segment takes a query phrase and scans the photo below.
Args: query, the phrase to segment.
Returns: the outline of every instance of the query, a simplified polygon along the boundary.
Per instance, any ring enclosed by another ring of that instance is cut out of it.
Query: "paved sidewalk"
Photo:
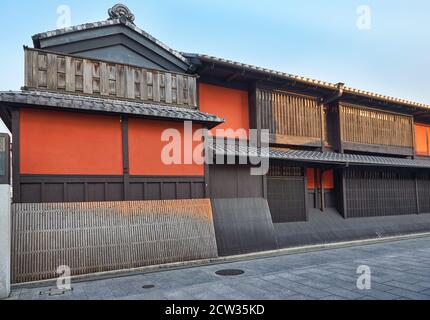
[[[72,283],[73,291],[62,294],[54,287],[26,288],[14,289],[10,299],[129,299],[170,299],[174,300],[203,299],[318,299],[381,299],[385,300],[398,299],[430,299],[430,238],[418,238],[418,239],[406,240],[353,247],[326,250],[258,259],[246,261],[136,275],[101,280]],[[360,264],[371,267],[371,290],[359,290],[356,285],[357,277],[357,268]],[[245,273],[238,276],[217,276],[214,271],[227,268],[242,269]],[[142,288],[146,285],[153,285],[153,288]]]

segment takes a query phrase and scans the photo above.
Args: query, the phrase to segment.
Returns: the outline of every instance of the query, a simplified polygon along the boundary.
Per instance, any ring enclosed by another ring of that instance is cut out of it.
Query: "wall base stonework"
[[[57,268],[62,265],[70,266],[71,275],[83,274],[185,261],[213,258],[217,257],[217,248],[213,223],[210,199],[197,199],[195,200],[180,200],[112,202],[62,203],[16,204],[12,208],[12,282],[17,283],[56,278]]]

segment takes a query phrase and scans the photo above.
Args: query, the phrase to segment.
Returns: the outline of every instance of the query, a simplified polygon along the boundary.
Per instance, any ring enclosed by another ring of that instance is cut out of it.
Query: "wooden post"
[[[340,173],[341,175],[341,180],[340,178],[341,183],[341,187],[342,199],[341,197],[342,205],[342,209],[344,218],[347,219],[348,217],[347,207],[346,194],[346,184],[345,173],[346,175],[345,169],[342,169]]]
[[[324,179],[323,177],[325,170],[323,167],[320,171],[320,192],[321,196],[320,203],[320,208],[321,212],[324,212],[325,210],[325,204],[324,187]]]
[[[415,188],[416,200],[417,214],[419,214],[421,213],[420,202],[419,191],[418,178],[418,174],[416,171],[414,175],[415,183]]]
[[[20,193],[20,110],[15,108],[12,111],[12,166],[13,172],[12,176],[13,182],[13,202],[18,204],[21,200]]]
[[[307,175],[307,166],[303,167],[303,171],[304,187],[304,201],[305,209],[306,221],[309,221],[309,211],[308,196],[308,192]]]
[[[128,117],[126,116],[121,116],[122,139],[122,144],[123,166],[123,180],[124,196],[124,200],[129,200],[130,198],[130,194],[129,189],[130,185],[129,166],[129,154],[128,131]]]
[[[322,152],[325,151],[325,142],[324,138],[325,126],[324,107],[324,106],[321,100],[320,103],[320,119],[321,125],[320,123],[321,129],[321,150]]]
[[[338,141],[339,145],[338,150],[339,148],[339,153],[344,153],[343,144],[343,137],[342,130],[344,123],[343,125],[342,112],[342,108],[341,104],[338,103]]]

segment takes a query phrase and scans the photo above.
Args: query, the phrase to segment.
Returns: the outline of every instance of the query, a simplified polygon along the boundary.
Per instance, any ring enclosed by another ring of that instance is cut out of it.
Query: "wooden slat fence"
[[[120,202],[17,204],[12,206],[12,282],[17,283],[54,278],[59,265],[70,265],[72,275],[84,274],[118,269],[122,269],[217,257],[217,251],[210,200],[205,199],[183,200]]]
[[[263,129],[269,129],[270,133],[278,135],[289,136],[315,138],[321,139],[321,107],[315,98],[291,94],[284,92],[265,90],[260,90],[256,93],[261,107],[261,123]]]
[[[152,70],[129,65],[89,59],[25,48],[25,87],[31,89],[55,91],[93,95],[104,97],[159,102],[180,105],[193,108],[197,107],[196,82],[196,77],[191,75]]]
[[[356,106],[341,104],[340,108],[342,140],[350,142],[366,144],[389,146],[413,148],[413,121],[412,117],[398,114],[385,112],[376,110],[366,109]]]
[[[345,194],[348,217],[354,218],[359,217],[382,216],[396,215],[417,214],[417,199],[416,184],[414,176],[411,172],[381,171],[373,170],[345,170]]]

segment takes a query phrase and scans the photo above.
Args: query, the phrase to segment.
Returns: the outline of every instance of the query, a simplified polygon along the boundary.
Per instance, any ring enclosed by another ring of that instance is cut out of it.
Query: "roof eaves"
[[[77,109],[98,112],[108,112],[126,114],[133,114],[151,117],[193,121],[207,123],[212,127],[224,122],[224,119],[218,117],[218,116],[183,107],[151,103],[126,101],[101,98],[78,95],[56,93],[41,91],[6,91],[0,93],[0,102],[12,103],[21,105],[25,104],[63,109]]]
[[[171,48],[148,33],[138,27],[132,23],[128,21],[123,22],[119,19],[112,19],[110,20],[100,21],[98,22],[88,23],[54,30],[36,34],[32,36],[33,41],[35,48],[40,47],[39,43],[41,40],[66,34],[76,32],[98,28],[117,25],[123,25],[143,36],[157,45],[163,49],[169,52],[176,57],[188,65],[190,65],[188,59],[179,52]]]
[[[314,85],[323,88],[337,90],[338,88],[338,84],[328,82],[282,72],[247,64],[203,54],[187,53],[181,53],[186,57],[198,58],[206,61],[224,64],[262,73],[300,82],[310,85]],[[344,87],[344,92],[354,95],[381,100],[384,101],[398,104],[416,108],[430,109],[430,105],[428,104],[420,103],[408,100],[385,95],[375,93],[350,87]]]
[[[271,148],[267,150],[263,149],[247,148],[242,146],[222,145],[210,146],[210,149],[217,154],[221,155],[257,157],[300,162],[306,162],[330,164],[342,165],[365,166],[388,167],[419,168],[430,168],[430,160],[396,158],[380,156],[374,156],[350,154],[343,154],[332,152],[324,152],[303,150],[299,150],[275,148]]]

